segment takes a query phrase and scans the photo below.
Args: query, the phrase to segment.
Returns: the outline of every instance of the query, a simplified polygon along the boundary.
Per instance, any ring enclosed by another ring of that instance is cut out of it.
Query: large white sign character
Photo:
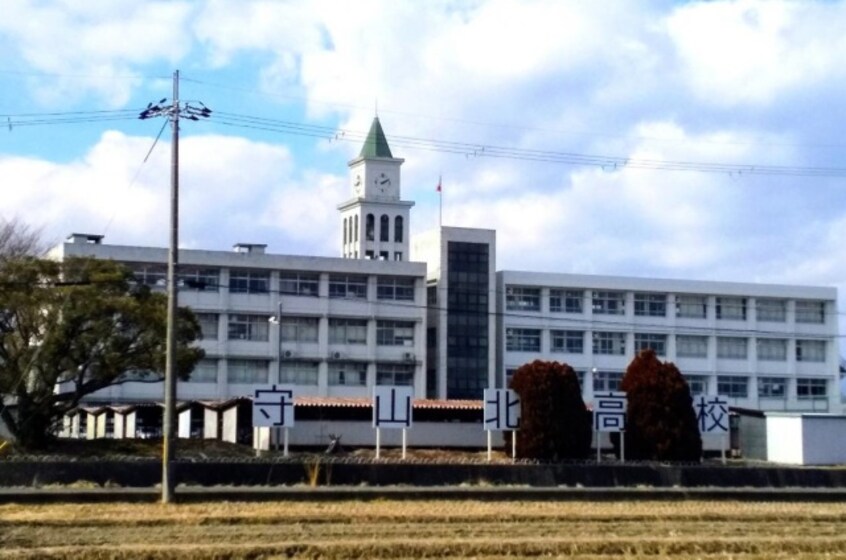
[[[625,431],[627,402],[626,393],[609,391],[604,393],[598,393],[594,395],[594,429],[599,432],[618,432]]]
[[[375,386],[374,390],[373,413],[373,427],[398,429],[412,427],[412,406],[413,388],[409,386]]]
[[[520,405],[520,400],[515,391],[508,389],[485,389],[483,394],[484,398],[484,430],[510,431],[519,429],[520,417],[521,410]]]
[[[729,432],[728,398],[724,395],[710,396],[700,395],[693,401],[700,433],[705,434],[724,434]]]
[[[254,427],[280,427],[289,428],[294,426],[294,388],[283,386],[271,385],[256,388],[254,394],[252,417]]]

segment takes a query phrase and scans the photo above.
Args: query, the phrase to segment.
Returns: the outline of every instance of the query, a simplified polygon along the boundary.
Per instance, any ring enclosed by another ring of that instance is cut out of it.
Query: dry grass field
[[[846,558],[846,504],[702,502],[592,502],[376,501],[349,502],[303,502],[183,504],[0,505],[0,558],[31,559],[60,558],[67,559],[146,558],[154,559],[225,558],[521,558],[554,557],[588,559],[611,558],[805,559],[816,558]]]

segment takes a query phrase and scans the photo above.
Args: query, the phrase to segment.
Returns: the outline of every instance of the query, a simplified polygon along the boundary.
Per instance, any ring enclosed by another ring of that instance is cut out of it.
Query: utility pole
[[[178,302],[178,286],[177,282],[179,213],[178,197],[179,185],[179,120],[182,113],[187,119],[196,121],[210,116],[211,111],[199,102],[200,108],[187,103],[179,104],[179,71],[175,70],[173,77],[173,99],[169,106],[164,98],[155,105],[151,103],[138,115],[141,120],[164,115],[170,122],[172,129],[171,164],[170,219],[170,242],[168,256],[167,287],[168,296],[167,309],[166,357],[164,387],[163,443],[162,456],[162,503],[172,503],[175,485],[172,462],[173,440],[175,435],[176,363],[176,329]]]

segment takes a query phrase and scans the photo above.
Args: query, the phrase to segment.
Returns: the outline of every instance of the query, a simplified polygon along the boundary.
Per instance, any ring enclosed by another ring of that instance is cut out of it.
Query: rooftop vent
[[[81,233],[72,233],[68,236],[67,241],[68,243],[81,244],[93,244],[97,245],[101,244],[104,235],[89,234]]]
[[[249,254],[264,254],[267,246],[266,244],[240,243],[236,243],[233,247],[234,251],[238,253]]]

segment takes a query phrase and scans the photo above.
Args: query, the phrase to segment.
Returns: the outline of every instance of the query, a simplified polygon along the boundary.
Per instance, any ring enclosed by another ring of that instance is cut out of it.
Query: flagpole
[[[439,230],[442,226],[443,201],[442,184],[442,178],[439,174],[438,190],[439,200]]]

